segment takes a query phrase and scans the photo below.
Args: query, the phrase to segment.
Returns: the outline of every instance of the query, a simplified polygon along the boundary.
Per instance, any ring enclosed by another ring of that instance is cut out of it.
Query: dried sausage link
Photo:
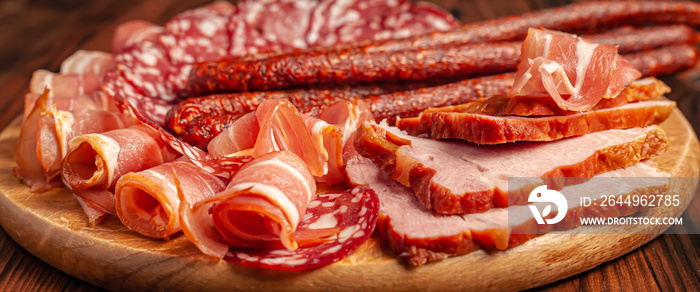
[[[642,72],[643,76],[655,76],[672,74],[689,68],[695,65],[698,60],[698,51],[693,45],[677,45],[646,52],[642,52],[626,55],[625,58]]]

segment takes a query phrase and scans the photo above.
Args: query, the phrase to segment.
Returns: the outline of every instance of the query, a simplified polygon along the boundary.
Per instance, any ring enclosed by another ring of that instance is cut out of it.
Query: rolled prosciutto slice
[[[312,120],[307,117],[308,124],[295,107],[288,100],[274,99],[262,102],[254,113],[254,117],[250,114],[245,115],[213,139],[208,146],[209,153],[214,157],[220,157],[250,149],[253,157],[259,157],[268,153],[285,150],[292,152],[302,158],[314,176],[321,177],[328,174],[329,155],[323,146],[324,132],[332,132],[334,128],[329,128],[318,120]]]
[[[39,121],[39,132],[37,135],[37,154],[42,167],[50,178],[56,177],[61,173],[62,167],[62,161],[69,151],[68,142],[73,138],[85,134],[100,133],[112,130],[125,128],[135,123],[135,120],[126,117],[117,112],[101,110],[82,109],[69,111],[60,111],[54,108],[45,110]]]
[[[49,94],[52,99],[51,104],[55,104],[57,110],[72,110],[85,108],[90,109],[98,109],[112,111],[116,111],[116,106],[114,101],[101,92],[102,88],[100,83],[103,76],[90,73],[81,74],[71,73],[66,74],[54,73],[41,69],[34,72],[30,84],[30,92],[25,95],[25,104],[24,117],[26,118],[37,100],[47,87],[50,91]]]
[[[109,71],[116,68],[116,66],[112,54],[104,52],[98,51],[77,50],[77,51],[67,58],[61,63],[60,74],[92,74],[100,76],[104,75]]]
[[[63,181],[79,199],[84,208],[98,209],[99,212],[85,210],[87,214],[99,214],[99,216],[90,216],[89,221],[93,224],[100,223],[106,214],[116,214],[113,191],[119,178],[126,173],[144,170],[173,160],[180,155],[163,141],[158,133],[141,124],[135,124],[128,128],[114,130],[98,134],[87,134],[78,136],[69,141],[70,150],[63,161],[62,176]]]
[[[172,161],[142,171],[127,173],[118,180],[115,189],[115,197],[116,213],[123,224],[134,231],[143,235],[156,238],[169,239],[176,235],[181,231],[179,215],[180,201],[176,187],[174,173],[178,175],[179,186],[183,191],[184,198],[188,204],[192,205],[199,201],[212,197],[225,189],[226,185],[222,180],[194,164],[184,156]]]
[[[620,93],[626,85],[641,77],[641,72],[637,71],[634,66],[618,55],[616,46],[597,44],[570,34],[543,29],[536,29],[530,28],[521,48],[521,59],[513,86],[508,95],[511,97],[520,96],[552,98],[561,109],[575,111],[585,111],[590,109],[606,96],[613,97]]]
[[[516,143],[488,146],[481,146],[459,141],[447,141],[423,138],[407,135],[396,128],[383,125],[364,123],[358,130],[355,145],[359,153],[371,159],[394,179],[403,185],[412,188],[419,199],[426,207],[439,213],[452,214],[483,212],[495,207],[506,207],[514,202],[528,201],[523,197],[529,190],[523,185],[521,189],[509,188],[508,177],[531,178],[543,178],[551,188],[557,189],[571,183],[564,179],[557,181],[556,177],[588,177],[635,164],[639,161],[666,152],[668,140],[663,130],[657,126],[619,130],[609,130],[551,142],[529,143]]]
[[[529,117],[511,116],[496,116],[463,112],[463,110],[470,111],[469,104],[461,105],[423,113],[420,117],[404,119],[397,122],[398,127],[413,135],[425,134],[435,139],[459,139],[479,144],[499,144],[518,141],[552,141],[575,136],[612,129],[622,129],[648,126],[661,123],[671,114],[676,105],[675,101],[663,100],[652,100],[626,104],[617,107],[605,108],[573,114]]]
[[[266,154],[246,164],[235,174],[224,191],[214,196],[191,205],[181,198],[180,213],[184,235],[205,254],[222,259],[231,247],[265,247],[282,245],[289,250],[294,250],[299,246],[295,237],[295,230],[303,218],[309,203],[316,190],[315,182],[305,163],[301,158],[289,151],[279,151]]]
[[[410,265],[420,265],[426,262],[469,253],[481,248],[497,249],[501,250],[521,244],[534,237],[551,231],[571,229],[581,225],[579,218],[617,217],[628,215],[644,210],[647,206],[635,206],[619,205],[602,207],[600,201],[605,196],[609,199],[625,198],[631,195],[662,195],[668,192],[669,174],[656,170],[650,163],[642,163],[605,173],[588,182],[563,188],[560,192],[565,195],[568,203],[568,212],[561,222],[550,225],[538,225],[530,212],[528,205],[522,205],[491,209],[483,213],[460,215],[440,215],[428,209],[413,195],[413,191],[392,179],[364,157],[354,157],[347,165],[348,176],[353,183],[367,185],[378,194],[380,202],[380,217],[377,226],[380,236],[387,241],[393,251]],[[585,207],[580,207],[579,200],[584,196],[591,198],[593,203]],[[547,218],[553,217],[560,211],[555,208]],[[608,179],[615,176],[620,179]]]

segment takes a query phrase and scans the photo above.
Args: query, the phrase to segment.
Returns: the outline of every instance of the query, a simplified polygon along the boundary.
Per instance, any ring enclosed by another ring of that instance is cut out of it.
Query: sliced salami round
[[[321,239],[322,244],[302,246],[292,251],[283,248],[273,249],[232,248],[224,259],[230,262],[246,266],[285,270],[307,270],[321,267],[338,261],[354,251],[370,237],[375,227],[379,212],[379,201],[375,192],[367,187],[356,187],[345,191],[320,194],[316,195],[309,204],[303,219],[294,234],[302,237],[306,234],[325,233],[329,230],[342,229],[331,237]]]

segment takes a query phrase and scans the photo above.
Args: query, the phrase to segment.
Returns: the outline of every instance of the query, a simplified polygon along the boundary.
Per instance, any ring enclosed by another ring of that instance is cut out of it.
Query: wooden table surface
[[[58,71],[61,61],[78,49],[109,51],[112,32],[117,25],[128,20],[141,19],[162,24],[179,12],[206,4],[210,0],[160,0],[156,1],[116,0],[83,1],[77,0],[5,0],[0,2],[0,93],[0,129],[4,129],[23,109],[23,96],[28,90],[28,84],[33,71],[39,69]],[[688,234],[683,230],[676,230],[678,234],[665,234],[626,255],[581,274],[538,288],[547,291],[600,290],[671,291],[679,290],[700,291],[700,234]],[[100,291],[100,288],[73,277],[42,262],[22,248],[0,228],[0,290],[23,291]],[[566,4],[572,1],[560,0],[534,0],[522,1],[500,0],[432,0],[438,4],[447,8],[464,22],[470,22]],[[679,107],[698,133],[700,128],[700,93],[675,75],[662,78],[674,89],[669,98],[677,100]],[[700,231],[700,195],[696,195],[686,214],[685,227]]]

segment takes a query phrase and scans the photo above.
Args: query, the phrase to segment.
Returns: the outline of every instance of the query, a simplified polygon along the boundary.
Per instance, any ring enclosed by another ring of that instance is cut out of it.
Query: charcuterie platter
[[[413,268],[407,266],[384,249],[376,238],[372,238],[352,254],[340,262],[315,270],[300,272],[287,272],[243,267],[212,259],[200,253],[197,248],[182,237],[169,241],[148,238],[137,234],[125,227],[114,217],[95,227],[89,227],[80,207],[65,187],[38,194],[32,193],[11,174],[14,168],[13,149],[19,132],[18,119],[0,135],[0,159],[2,167],[0,179],[0,223],[11,237],[26,249],[44,261],[78,278],[111,290],[250,290],[276,290],[280,291],[301,290],[414,290],[437,289],[495,290],[525,289],[542,285],[585,271],[622,255],[653,239],[660,230],[625,230],[623,234],[586,234],[585,227],[579,227],[575,234],[548,234],[532,239],[524,244],[504,251],[482,250]],[[671,142],[667,153],[652,159],[664,170],[676,177],[698,177],[700,161],[700,146],[692,128],[677,109],[661,126],[667,132]],[[682,203],[677,207],[659,207],[643,212],[643,216],[679,216],[692,198],[696,185],[677,185],[671,187],[682,195]]]
[[[572,5],[460,26],[449,13],[432,4],[406,1],[386,3],[361,0],[350,3],[327,1],[288,2],[272,1],[217,2],[181,13],[163,25],[135,20],[116,27],[111,52],[77,51],[62,62],[60,72],[34,71],[25,100],[25,112],[3,133],[0,159],[5,159],[0,186],[0,223],[18,243],[45,261],[77,277],[112,290],[221,290],[464,289],[527,289],[573,275],[628,252],[666,230],[670,224],[646,224],[682,215],[698,186],[699,141],[673,100],[663,97],[674,89],[655,77],[680,72],[698,63],[696,21],[700,5],[690,2],[616,2]],[[282,20],[260,17],[265,9],[292,11]],[[280,28],[285,21],[303,21],[307,26]]]

